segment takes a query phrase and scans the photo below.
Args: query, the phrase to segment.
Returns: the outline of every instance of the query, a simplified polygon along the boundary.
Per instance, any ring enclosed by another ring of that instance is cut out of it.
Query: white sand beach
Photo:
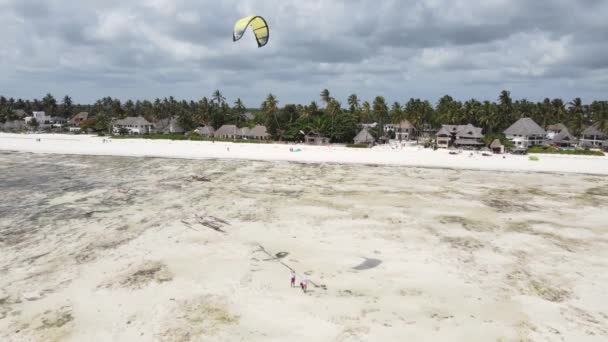
[[[370,149],[356,149],[337,146],[321,146],[270,144],[241,144],[218,142],[150,140],[138,139],[114,139],[106,143],[102,137],[80,135],[26,134],[14,134],[0,133],[0,150],[39,153],[90,155],[104,155],[196,159],[227,159],[273,161],[287,161],[311,163],[340,163],[386,165],[482,170],[538,172],[578,173],[608,175],[608,157],[549,155],[539,155],[539,161],[530,161],[527,156],[503,155],[483,156],[479,153],[464,152],[458,155],[450,155],[447,150],[433,150],[420,147],[407,147],[403,149],[392,149],[386,145]],[[290,152],[290,148],[301,149],[301,152]]]
[[[608,337],[608,177],[600,175],[455,170],[347,164],[322,164],[237,160],[203,160],[71,155],[66,154],[178,155],[184,158],[273,158],[273,153],[287,160],[404,163],[435,162],[452,157],[443,151],[361,151],[307,147],[295,157],[283,145],[247,145],[129,140],[104,144],[96,137],[42,136],[38,143],[31,136],[2,136],[1,149],[59,154],[0,152],[0,340],[8,341],[417,341],[605,341]],[[588,173],[595,167],[605,167],[605,160],[544,158],[537,164],[509,156],[505,166],[532,171],[550,159],[552,167]],[[309,293],[290,287],[288,266],[296,270],[299,281],[304,275],[311,281]],[[455,156],[450,167],[484,166],[487,158]]]

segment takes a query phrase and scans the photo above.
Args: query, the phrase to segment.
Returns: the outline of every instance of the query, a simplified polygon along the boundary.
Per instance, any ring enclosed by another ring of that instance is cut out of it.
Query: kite
[[[269,29],[265,19],[260,16],[249,16],[240,19],[235,23],[233,34],[233,41],[235,42],[242,38],[248,26],[252,28],[254,34],[259,48],[266,45],[269,39]]]

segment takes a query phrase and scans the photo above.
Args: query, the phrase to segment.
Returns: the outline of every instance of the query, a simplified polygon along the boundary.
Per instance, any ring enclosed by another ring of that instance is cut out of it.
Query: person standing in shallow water
[[[295,285],[296,277],[296,275],[295,271],[292,270],[290,274],[290,282],[292,289]]]

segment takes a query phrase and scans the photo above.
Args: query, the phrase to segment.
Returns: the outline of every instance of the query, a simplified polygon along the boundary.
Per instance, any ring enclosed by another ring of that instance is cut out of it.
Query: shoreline
[[[381,146],[370,149],[355,149],[337,145],[323,146],[314,146],[299,144],[243,144],[228,142],[186,141],[130,139],[121,140],[117,139],[103,144],[102,137],[85,135],[71,136],[56,134],[20,134],[0,133],[0,151],[24,153],[109,156],[201,160],[228,160],[281,161],[308,164],[330,164],[384,166],[399,166],[434,169],[560,174],[608,175],[608,157],[539,154],[540,161],[530,161],[527,156],[505,155],[495,155],[485,157],[476,152],[464,152],[458,155],[450,155],[447,150],[433,150],[409,146],[399,150],[392,149],[387,146]],[[289,147],[299,147],[303,152],[290,152]]]

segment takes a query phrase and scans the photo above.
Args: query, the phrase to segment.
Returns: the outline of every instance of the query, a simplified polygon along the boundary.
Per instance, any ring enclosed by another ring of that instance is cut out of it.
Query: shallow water
[[[324,278],[324,286],[339,293],[355,293],[350,290],[337,289],[337,274],[354,269],[370,274],[370,281],[392,281],[391,274],[402,267],[402,263],[418,259],[439,264],[468,283],[497,281],[503,285],[487,285],[493,296],[535,296],[556,304],[584,297],[577,286],[577,281],[603,282],[593,275],[575,276],[571,272],[584,268],[596,273],[608,270],[598,251],[608,248],[608,177],[550,174],[485,172],[375,166],[210,160],[197,161],[139,158],[46,155],[0,153],[0,288],[0,327],[10,327],[7,338],[27,332],[44,339],[46,329],[55,334],[71,325],[63,319],[78,315],[67,309],[57,310],[61,325],[38,329],[32,321],[37,314],[34,308],[24,308],[23,293],[37,291],[41,301],[70,287],[88,265],[112,259],[119,260],[122,254],[136,247],[145,234],[156,234],[185,220],[192,230],[206,229],[192,219],[194,215],[214,217],[231,238],[244,244],[262,241],[291,256],[299,255],[318,267],[311,273]],[[149,262],[141,269],[99,285],[103,288],[112,288],[124,282],[162,280],[163,286],[171,286],[174,270],[163,264]],[[600,336],[608,331],[608,322],[598,318],[598,323],[583,327]],[[601,317],[597,308],[585,308],[584,314]],[[235,249],[230,252],[236,257],[249,252]],[[371,265],[359,265],[362,259],[376,261]],[[210,181],[197,181],[195,176],[203,176]],[[24,323],[28,328],[14,329]],[[138,283],[135,290],[145,286]]]

